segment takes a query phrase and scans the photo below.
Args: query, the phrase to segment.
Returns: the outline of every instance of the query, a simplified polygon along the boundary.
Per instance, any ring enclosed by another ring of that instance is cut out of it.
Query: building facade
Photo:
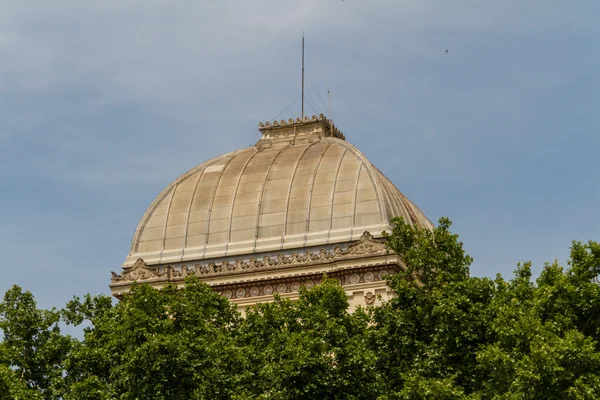
[[[379,300],[387,300],[391,294],[386,287],[384,276],[403,266],[397,255],[387,252],[382,239],[382,231],[389,231],[391,217],[402,216],[409,224],[430,229],[434,226],[421,211],[411,202],[355,147],[346,141],[344,136],[324,115],[263,123],[258,126],[262,136],[254,146],[231,152],[202,163],[173,182],[155,199],[142,218],[134,234],[131,249],[120,274],[114,273],[110,286],[112,294],[119,297],[136,281],[159,287],[168,282],[181,283],[187,276],[195,275],[236,304],[241,311],[254,304],[272,299],[275,293],[290,299],[297,298],[300,287],[317,285],[325,274],[338,280],[348,295],[351,307],[373,305]]]

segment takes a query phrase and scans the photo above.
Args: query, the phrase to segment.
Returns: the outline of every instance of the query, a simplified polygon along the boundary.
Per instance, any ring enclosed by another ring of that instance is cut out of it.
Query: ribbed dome
[[[263,131],[263,138],[258,145],[223,155],[201,164],[174,181],[155,200],[144,215],[135,233],[130,253],[123,267],[131,266],[140,257],[149,265],[251,254],[358,240],[365,230],[376,236],[388,229],[391,217],[402,216],[415,226],[433,228],[432,224],[420,210],[396,189],[397,188],[352,145],[340,138],[321,134],[312,126],[312,135],[294,135],[293,140],[269,140],[282,137]]]

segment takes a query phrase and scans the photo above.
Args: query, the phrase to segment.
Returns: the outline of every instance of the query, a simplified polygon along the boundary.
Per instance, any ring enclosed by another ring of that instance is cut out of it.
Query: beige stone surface
[[[141,257],[149,265],[155,265],[244,255],[304,247],[308,245],[324,245],[354,241],[365,231],[371,231],[376,238],[389,228],[390,218],[401,215],[410,223],[420,227],[433,228],[427,217],[394,186],[356,147],[344,140],[342,135],[332,131],[330,124],[317,120],[307,122],[261,126],[263,137],[256,145],[217,157],[201,164],[174,181],[152,203],[142,218],[135,232],[130,252],[123,266],[128,269]]]

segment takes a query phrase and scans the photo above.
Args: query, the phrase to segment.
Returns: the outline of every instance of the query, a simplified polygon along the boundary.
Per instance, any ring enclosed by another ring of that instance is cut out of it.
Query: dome
[[[129,255],[123,267],[131,267],[139,257],[149,265],[164,264],[253,254],[357,241],[366,230],[381,238],[381,232],[390,229],[390,218],[401,216],[410,223],[421,228],[433,228],[432,222],[410,201],[355,147],[344,140],[344,136],[325,118],[313,116],[312,121],[306,118],[271,124],[261,124],[262,138],[255,146],[228,153],[200,164],[174,181],[158,196],[145,213],[136,230]]]

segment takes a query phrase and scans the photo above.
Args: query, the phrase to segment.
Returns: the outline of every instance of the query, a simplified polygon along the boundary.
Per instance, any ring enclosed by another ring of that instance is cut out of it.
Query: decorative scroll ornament
[[[275,257],[265,256],[259,259],[252,257],[245,261],[239,259],[234,262],[224,261],[220,263],[196,264],[192,266],[184,265],[178,268],[170,266],[158,267],[149,267],[142,259],[138,259],[132,267],[124,269],[121,275],[112,271],[112,286],[119,286],[137,281],[144,281],[144,282],[161,280],[172,281],[180,281],[189,276],[205,277],[217,275],[223,275],[248,272],[259,269],[280,268],[291,266],[309,265],[346,259],[360,258],[373,255],[383,255],[388,252],[383,241],[374,238],[370,233],[365,231],[359,240],[345,248],[336,245],[333,249],[321,249],[317,252],[307,250],[301,253],[295,251],[289,254],[280,254]]]
[[[123,274],[119,275],[112,271],[112,282],[118,282],[125,281],[129,282],[138,281],[144,281],[157,280],[164,279],[167,271],[163,272],[151,267],[147,266],[143,259],[139,258],[132,267],[124,271]]]
[[[376,296],[371,292],[367,292],[365,296],[365,303],[370,306],[374,304],[376,299]]]
[[[385,244],[373,238],[373,236],[367,231],[365,231],[358,242],[349,246],[346,253],[354,255],[361,255],[374,253],[381,252],[385,252],[386,250]]]

